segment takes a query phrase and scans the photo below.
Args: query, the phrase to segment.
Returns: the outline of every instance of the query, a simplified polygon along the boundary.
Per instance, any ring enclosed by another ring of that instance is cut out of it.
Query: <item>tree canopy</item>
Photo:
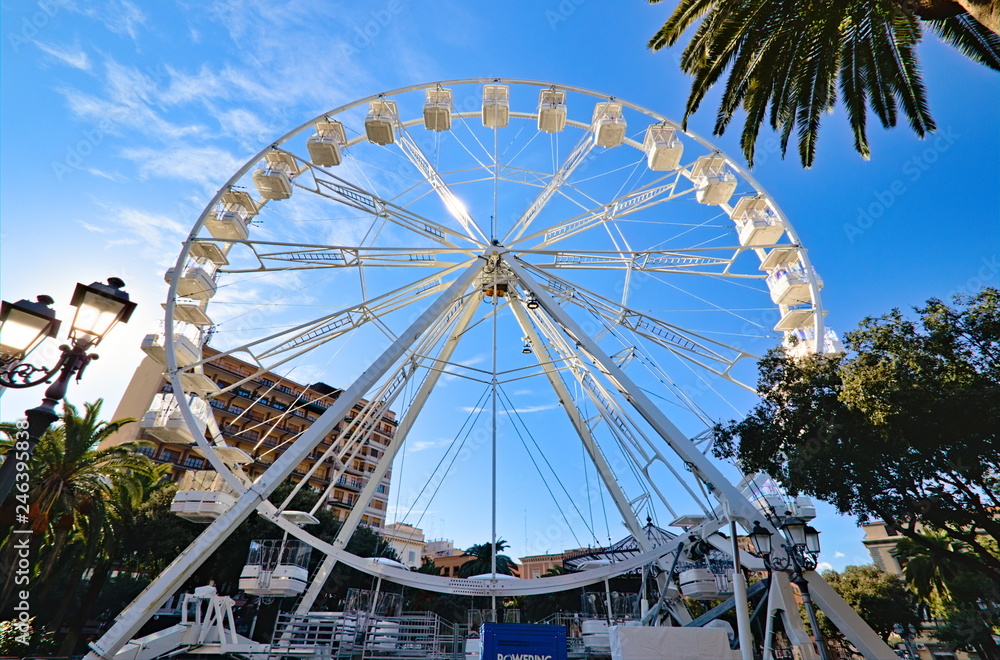
[[[492,543],[488,542],[481,544],[477,544],[467,549],[464,556],[470,556],[475,558],[459,567],[458,577],[467,577],[489,573],[493,570],[492,557],[494,552]],[[496,574],[512,575],[516,564],[509,556],[500,553],[509,546],[505,540],[498,539],[495,546],[496,560]]]
[[[727,74],[713,132],[721,136],[740,109],[746,112],[740,147],[752,168],[759,132],[765,120],[778,135],[783,157],[793,131],[797,132],[800,160],[805,167],[813,165],[821,118],[835,106],[839,94],[852,130],[855,149],[866,159],[870,154],[866,124],[870,110],[885,128],[895,127],[901,114],[920,138],[934,129],[916,49],[927,28],[975,62],[1000,71],[1000,38],[997,34],[998,3],[993,0],[682,0],[648,45],[655,50],[675,45],[690,28],[697,25],[681,56],[681,69],[694,77],[685,111],[684,122],[697,111],[710,90]]]
[[[915,630],[920,630],[921,618],[918,611],[916,599],[901,579],[884,572],[872,564],[861,566],[847,566],[843,572],[828,570],[823,572],[823,577],[865,621],[878,634],[886,641],[894,631],[896,625],[913,626]]]
[[[761,360],[758,390],[762,400],[745,419],[715,426],[715,455],[735,460],[743,470],[768,472],[792,493],[806,493],[834,504],[841,513],[854,514],[861,521],[879,518],[936,556],[945,557],[1000,584],[1000,556],[994,551],[1000,535],[1000,290],[988,287],[975,296],[958,296],[954,307],[934,298],[916,310],[918,318],[912,320],[896,309],[878,318],[868,318],[846,336],[847,355],[791,358],[778,348]],[[926,530],[937,531],[962,547],[925,534]]]

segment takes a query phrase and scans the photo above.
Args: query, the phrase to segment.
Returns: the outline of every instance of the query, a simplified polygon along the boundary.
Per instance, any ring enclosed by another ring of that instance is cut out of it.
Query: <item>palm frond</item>
[[[733,39],[731,48],[739,48],[739,52],[732,66],[717,116],[715,134],[722,134],[735,113],[743,103],[750,85],[755,82],[762,76],[767,76],[769,67],[759,67],[760,63],[769,59],[769,53],[781,45],[784,41],[771,38],[775,29],[774,12],[771,3],[762,2],[751,7],[747,15],[740,19],[745,26],[742,31],[744,36],[738,42]]]
[[[834,107],[839,96],[845,107],[856,151],[866,158],[871,155],[866,126],[869,107],[885,128],[895,127],[901,110],[913,131],[922,137],[935,128],[920,70],[917,49],[921,37],[921,20],[898,0],[683,0],[649,45],[657,49],[676,43],[684,32],[695,28],[681,55],[681,69],[694,77],[685,107],[684,124],[697,111],[711,90],[726,79],[716,117],[715,134],[722,135],[742,108],[747,114],[740,145],[751,166],[764,117],[769,115],[770,127],[778,133],[781,152],[785,156],[793,132],[797,133],[800,159],[807,168],[814,163],[822,115]],[[926,23],[970,58],[1000,71],[1000,38],[964,15]]]
[[[861,61],[865,37],[866,19],[853,11],[844,29],[841,50],[840,83],[841,97],[845,106],[854,138],[854,149],[866,159],[870,158],[870,150],[866,130],[867,110],[867,90],[863,76],[863,66]]]
[[[883,74],[905,114],[913,131],[922,137],[935,128],[935,124],[930,115],[915,48],[921,37],[919,22],[914,15],[898,10],[893,12],[891,21],[878,25],[873,31],[873,45],[878,57],[876,61],[882,68]]]
[[[648,46],[654,50],[658,50],[666,46],[673,46],[684,32],[696,21],[710,11],[717,4],[719,0],[682,0],[665,23],[649,41]],[[661,0],[649,0],[651,4],[657,4]]]
[[[833,106],[836,96],[836,81],[839,69],[841,31],[845,17],[842,10],[825,12],[821,20],[811,20],[808,29],[800,38],[807,43],[809,53],[805,60],[802,73],[798,78],[798,111],[796,115],[800,160],[805,167],[811,167],[815,157],[816,144],[822,115]]]
[[[989,30],[966,13],[940,20],[925,21],[926,25],[933,29],[942,40],[953,46],[970,59],[995,70],[1000,70],[1000,36]]]
[[[867,31],[866,37],[863,41],[863,46],[858,51],[858,58],[861,74],[861,78],[869,92],[871,107],[884,128],[890,128],[895,126],[897,122],[897,113],[896,102],[887,79],[878,63],[878,55],[873,48],[874,39],[872,35],[875,29],[874,25],[877,21],[870,16],[866,18],[864,26]]]

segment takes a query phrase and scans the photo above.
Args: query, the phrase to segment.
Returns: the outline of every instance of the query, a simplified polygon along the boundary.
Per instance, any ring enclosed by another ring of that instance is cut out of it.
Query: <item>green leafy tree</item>
[[[18,620],[0,621],[0,656],[11,657],[24,657],[51,653],[54,643],[52,634],[43,627],[37,624],[35,616],[24,623]]]
[[[954,308],[934,299],[918,310],[918,320],[908,319],[898,310],[865,321],[845,338],[850,354],[793,359],[778,349],[760,361],[759,403],[745,419],[716,426],[716,456],[735,460],[745,471],[766,471],[793,493],[804,492],[832,503],[843,513],[855,514],[861,521],[879,518],[936,556],[946,557],[1000,584],[1000,558],[982,540],[1000,541],[1000,478],[997,467],[1000,463],[1000,291],[988,287],[975,296],[958,297]],[[962,551],[921,531],[937,530],[951,540],[963,542]]]
[[[493,572],[492,558],[494,553],[493,544],[488,542],[483,544],[476,544],[466,550],[464,556],[469,556],[475,558],[459,567],[458,576],[464,578]],[[505,540],[500,539],[495,543],[496,563],[496,574],[513,575],[515,563],[508,555],[499,554],[509,546]]]
[[[822,572],[824,578],[884,641],[888,641],[896,625],[913,626],[916,630],[920,629],[921,619],[916,599],[903,580],[870,564],[862,566],[847,566],[843,572],[829,570]]]
[[[953,651],[961,649],[966,650],[970,648],[974,649],[982,660],[997,660],[1000,656],[1000,650],[992,636],[996,633],[996,625],[991,626],[981,609],[975,603],[960,603],[946,613],[943,620],[934,632],[934,637],[943,643]]]
[[[997,35],[999,6],[996,0],[680,0],[671,16],[648,44],[655,50],[675,45],[690,28],[695,29],[681,56],[681,69],[694,77],[685,111],[684,122],[698,110],[709,91],[727,76],[713,132],[721,136],[741,108],[746,116],[741,138],[741,148],[752,167],[759,132],[765,120],[778,133],[783,156],[793,131],[797,133],[799,156],[804,167],[813,165],[821,117],[835,106],[839,94],[853,133],[855,150],[868,158],[867,119],[870,110],[885,128],[894,127],[901,114],[920,138],[934,129],[916,51],[926,29],[930,30],[974,61],[1000,71],[1000,39]]]

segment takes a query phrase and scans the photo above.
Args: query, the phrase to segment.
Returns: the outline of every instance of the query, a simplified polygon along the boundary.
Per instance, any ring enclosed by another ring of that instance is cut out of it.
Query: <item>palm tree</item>
[[[475,544],[466,550],[463,556],[473,557],[474,559],[465,563],[459,568],[458,576],[465,578],[475,575],[493,573],[493,566],[492,561],[494,552],[492,543]],[[513,575],[516,564],[508,555],[499,554],[510,545],[505,540],[500,539],[495,543],[496,563],[496,574]]]
[[[141,491],[143,480],[159,477],[155,464],[147,457],[137,452],[138,443],[127,443],[103,449],[98,448],[100,443],[123,426],[135,420],[125,419],[108,422],[99,420],[102,400],[85,404],[83,416],[70,404],[65,402],[60,424],[49,428],[38,441],[29,470],[29,520],[38,554],[34,559],[36,576],[31,582],[38,587],[36,598],[44,599],[55,586],[56,578],[93,559],[108,535],[114,535],[114,516],[113,491],[120,489],[135,494]],[[0,449],[10,447],[16,430],[13,424],[1,424],[0,429],[9,439],[0,442]],[[11,497],[0,514],[0,520],[11,520],[15,503]],[[9,573],[6,578],[1,603],[8,598],[14,583],[14,575]],[[13,551],[9,534],[0,544],[0,550]]]
[[[752,168],[758,135],[765,118],[780,137],[780,146],[783,157],[793,130],[797,131],[800,160],[806,168],[813,164],[821,116],[834,107],[839,90],[852,129],[855,149],[866,159],[870,154],[866,126],[869,107],[885,128],[894,127],[901,111],[916,134],[922,137],[936,128],[927,104],[916,49],[926,27],[974,61],[1000,71],[1000,38],[997,34],[997,0],[680,0],[672,15],[648,43],[655,50],[674,45],[688,29],[701,20],[681,56],[681,70],[695,77],[685,110],[684,123],[697,110],[710,89],[729,71],[713,132],[721,136],[741,107],[746,115],[740,146]]]
[[[943,534],[930,532],[923,535],[930,543],[920,543],[908,538],[899,541],[894,553],[904,565],[904,577],[914,594],[942,623],[933,634],[940,640],[960,645],[972,644],[983,658],[1000,658],[1000,649],[991,637],[991,626],[1000,623],[993,608],[978,609],[975,604],[989,605],[1000,601],[1000,586],[984,576],[954,559],[954,555],[972,552],[967,543],[949,538]],[[932,551],[937,547],[945,547],[952,555]],[[987,542],[987,547],[994,552],[998,550]]]

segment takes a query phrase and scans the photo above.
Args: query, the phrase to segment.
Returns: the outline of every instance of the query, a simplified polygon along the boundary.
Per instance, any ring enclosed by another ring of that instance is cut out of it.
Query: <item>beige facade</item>
[[[521,566],[521,575],[522,579],[534,579],[542,577],[546,575],[548,571],[556,567],[562,567],[564,561],[578,556],[594,552],[594,548],[580,548],[567,550],[561,553],[529,556],[520,558]]]
[[[437,558],[457,556],[464,554],[461,550],[455,548],[453,540],[445,539],[432,539],[425,544],[424,551],[424,556],[433,560]]]
[[[902,576],[903,569],[894,554],[897,542],[903,538],[896,530],[880,521],[866,523],[861,525],[865,535],[863,542],[870,554],[875,565],[884,572]]]
[[[270,372],[255,375],[256,367],[206,346],[204,372],[223,392],[208,400],[210,409],[227,445],[243,449],[253,460],[243,469],[255,479],[338,398],[341,390],[322,383],[304,385]],[[397,424],[394,414],[390,412],[377,422],[359,450],[354,453],[350,438],[336,439],[347,424],[354,419],[350,414],[340,421],[290,477],[293,481],[300,481],[332,443],[347,462],[340,477],[330,457],[313,474],[308,485],[324,491],[334,477],[338,478],[327,503],[336,510],[338,519],[344,520],[394,437]],[[129,424],[106,441],[105,446],[141,438],[154,444],[141,450],[158,462],[173,465],[173,480],[179,480],[185,471],[211,469],[192,442],[167,441],[137,424]],[[163,376],[164,366],[147,356],[136,370],[115,412],[115,419],[131,417],[141,421],[158,395],[172,391]],[[384,526],[391,478],[390,468],[363,515],[362,523],[378,528]],[[249,381],[233,386],[251,376]]]
[[[411,568],[420,568],[425,546],[426,545],[423,531],[419,528],[403,523],[398,522],[384,526],[380,534],[396,552],[401,562]]]

